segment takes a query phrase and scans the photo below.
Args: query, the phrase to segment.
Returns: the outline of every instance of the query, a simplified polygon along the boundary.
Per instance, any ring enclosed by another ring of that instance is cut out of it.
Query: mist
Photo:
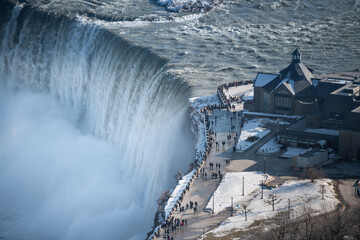
[[[120,239],[129,239],[141,230],[145,231],[142,222],[147,220],[141,208],[142,200],[142,182],[135,182],[121,163],[122,154],[110,144],[83,133],[76,127],[79,115],[70,108],[60,104],[44,92],[35,94],[26,90],[11,90],[1,85],[0,93],[0,237],[7,239],[17,238],[24,239]]]

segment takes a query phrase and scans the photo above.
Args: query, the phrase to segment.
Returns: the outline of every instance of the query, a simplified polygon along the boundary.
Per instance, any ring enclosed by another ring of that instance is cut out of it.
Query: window
[[[274,111],[275,113],[286,114],[290,114],[291,112],[291,104],[292,106],[291,96],[288,92],[284,91],[280,91],[275,94],[274,103]]]

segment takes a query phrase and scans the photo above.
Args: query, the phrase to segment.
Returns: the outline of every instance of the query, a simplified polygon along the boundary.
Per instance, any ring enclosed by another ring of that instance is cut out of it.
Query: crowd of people
[[[235,109],[235,105],[230,104],[234,102],[240,103],[244,100],[240,97],[236,96],[229,96],[229,98],[227,98],[224,92],[224,90],[228,91],[229,87],[236,87],[238,86],[251,84],[254,82],[252,81],[247,81],[241,82],[243,81],[239,81],[237,82],[233,82],[226,84],[220,85],[217,90],[218,95],[222,101],[223,106],[224,104],[228,109]]]
[[[212,146],[212,142],[214,142],[216,138],[216,133],[211,130],[214,126],[214,121],[209,122],[209,115],[207,114],[212,114],[214,110],[225,108],[236,108],[232,105],[230,101],[238,100],[232,96],[232,99],[227,99],[223,91],[224,89],[228,89],[229,87],[238,86],[246,84],[251,84],[251,81],[247,81],[245,82],[236,82],[219,86],[218,91],[224,101],[224,104],[216,105],[218,104],[207,106],[201,109],[201,113],[205,114],[206,137],[207,139],[204,153],[198,152],[196,151],[195,155],[195,159],[198,163],[196,167],[197,171],[195,175],[202,177],[206,179],[208,175],[205,168],[201,167],[206,161],[210,153]],[[184,213],[191,208],[194,214],[198,211],[198,202],[189,201],[186,205],[182,204],[183,198],[186,192],[190,190],[191,182],[189,182],[166,220],[161,226],[154,234],[156,237],[160,237],[161,231],[164,233],[163,237],[169,240],[173,240],[172,233],[178,229],[183,227],[187,225],[187,219],[174,218],[173,214],[176,212]],[[218,179],[222,180],[224,174],[220,171],[221,165],[220,163],[215,163],[215,170],[214,167],[214,163],[210,162],[209,165],[209,174],[212,179]],[[230,160],[226,160],[226,165],[230,165]],[[215,125],[217,121],[217,116],[215,116]],[[220,143],[216,142],[217,148]],[[215,139],[211,136],[211,135],[215,135]],[[222,142],[223,146],[225,145],[225,142]],[[237,133],[235,138],[237,138]]]

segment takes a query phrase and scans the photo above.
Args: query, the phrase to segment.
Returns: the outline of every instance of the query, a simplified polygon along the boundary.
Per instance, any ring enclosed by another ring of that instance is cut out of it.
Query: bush
[[[250,142],[254,142],[260,138],[257,136],[248,136],[246,140],[246,141]]]

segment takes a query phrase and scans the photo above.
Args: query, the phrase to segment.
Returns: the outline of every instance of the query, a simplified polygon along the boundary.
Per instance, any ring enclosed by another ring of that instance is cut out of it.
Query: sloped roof
[[[297,49],[295,49],[292,54],[293,55],[301,55],[301,52]]]
[[[262,86],[266,91],[270,92],[274,91],[282,85],[283,85],[295,96],[307,88],[313,85],[312,83],[312,79],[314,76],[308,68],[301,62],[292,61],[290,65],[284,69],[280,71],[280,75],[266,83],[265,81],[259,81],[263,84]]]
[[[261,73],[259,72],[256,77],[254,81],[254,87],[262,87],[268,83],[273,80],[277,77],[278,77],[278,74]]]

